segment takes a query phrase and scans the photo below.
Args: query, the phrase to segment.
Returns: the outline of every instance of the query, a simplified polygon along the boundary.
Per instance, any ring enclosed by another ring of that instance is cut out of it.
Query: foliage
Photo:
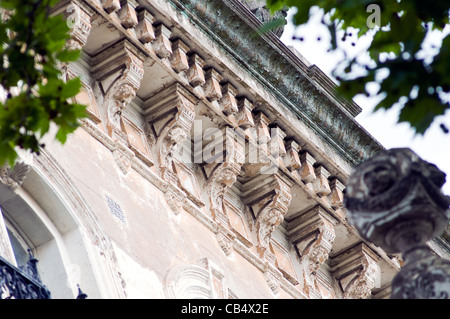
[[[363,0],[267,0],[267,7],[273,12],[286,7],[298,9],[293,17],[294,25],[301,25],[307,23],[311,16],[311,8],[320,7],[325,14],[322,22],[330,31],[330,48],[335,51],[351,33],[356,33],[357,39],[367,34],[374,37],[368,49],[371,61],[363,62],[357,57],[344,59],[334,70],[334,75],[340,83],[339,91],[350,99],[358,94],[375,95],[369,89],[369,83],[378,83],[379,90],[375,93],[382,97],[374,110],[388,109],[395,105],[400,105],[399,122],[408,122],[417,134],[423,134],[437,117],[444,114],[450,107],[450,35],[445,36],[440,47],[433,47],[433,54],[425,54],[424,43],[430,32],[436,30],[442,31],[449,22],[449,1],[397,0],[381,0],[377,1]],[[442,130],[447,133],[448,129],[441,123]],[[375,18],[376,10],[379,10],[379,15]],[[355,70],[364,70],[356,74]]]
[[[58,65],[76,60],[79,56],[80,51],[70,50],[65,47],[66,43],[69,38],[69,27],[61,16],[50,16],[50,9],[59,0],[0,0],[3,18],[0,22],[0,85],[4,95],[0,102],[0,165],[6,162],[13,164],[17,156],[16,146],[38,154],[40,147],[45,146],[38,141],[48,132],[52,123],[56,124],[57,130],[55,137],[59,142],[64,143],[69,133],[73,132],[79,125],[79,119],[86,116],[85,106],[69,102],[79,91],[81,84],[78,78],[65,81],[62,77]]]

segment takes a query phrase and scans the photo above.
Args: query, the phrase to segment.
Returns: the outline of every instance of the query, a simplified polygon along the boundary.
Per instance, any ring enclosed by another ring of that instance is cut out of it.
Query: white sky
[[[355,101],[363,110],[361,114],[355,118],[371,135],[387,148],[404,147],[408,147],[418,154],[421,158],[434,164],[447,174],[447,181],[443,188],[445,194],[450,195],[450,134],[446,134],[439,128],[439,124],[444,121],[450,129],[450,112],[439,118],[425,134],[424,136],[415,136],[407,123],[398,124],[396,121],[398,112],[398,108],[387,111],[379,111],[373,114],[374,100],[356,96]],[[324,72],[329,75],[336,64],[340,54],[335,54],[327,53],[328,45],[329,44],[327,31],[320,26],[320,19],[315,19],[313,23],[296,30],[294,26],[288,24],[281,39],[285,44],[294,46],[301,55],[312,64],[316,64]],[[361,56],[365,51],[365,47],[371,41],[363,40],[357,43],[355,40],[355,46],[351,46],[351,39],[346,40],[352,53]],[[292,40],[293,34],[303,37],[303,41],[296,40]]]

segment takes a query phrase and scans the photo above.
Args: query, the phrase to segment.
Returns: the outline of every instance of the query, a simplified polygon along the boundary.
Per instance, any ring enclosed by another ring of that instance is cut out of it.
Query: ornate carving
[[[203,169],[207,178],[207,182],[205,187],[210,198],[211,210],[213,216],[219,221],[225,222],[227,219],[224,212],[223,201],[225,195],[229,188],[234,184],[244,162],[244,146],[239,139],[235,131],[228,127],[223,127],[220,131],[220,138],[216,138],[204,147],[210,150],[214,150],[214,154],[205,152]],[[222,218],[218,216],[223,216]]]
[[[320,295],[317,280],[317,273],[320,267],[327,261],[335,239],[334,220],[319,206],[299,216],[294,220],[289,223],[288,230],[288,234],[291,241],[296,247],[304,267],[303,280],[304,278],[304,292],[311,297],[313,296]]]
[[[70,19],[69,23],[71,28],[70,32],[71,38],[66,44],[69,49],[76,50],[80,50],[86,45],[88,37],[90,33],[91,29],[91,21],[93,14],[92,10],[83,3],[76,1],[70,1],[70,2],[66,10],[66,19]]]
[[[93,57],[92,62],[94,66],[93,75],[98,82],[103,96],[103,110],[107,119],[106,126],[110,137],[127,140],[121,135],[125,135],[123,132],[122,115],[123,111],[135,97],[141,81],[143,77],[143,57],[141,53],[137,52],[131,44],[125,39],[120,42],[102,50]]]
[[[6,164],[0,167],[0,181],[11,189],[14,190],[18,189],[22,184],[30,170],[30,166],[22,162],[18,162],[12,167]]]
[[[407,264],[395,277],[392,284],[392,298],[435,298],[442,297],[449,298],[450,292],[450,262],[442,260],[427,253],[424,247],[426,242],[441,234],[446,226],[449,216],[450,197],[445,196],[440,189],[445,182],[445,174],[434,165],[424,161],[409,149],[392,149],[380,153],[356,167],[354,172],[348,180],[344,202],[348,212],[349,220],[355,226],[362,237],[373,242],[388,252],[395,253],[401,252]]]
[[[403,256],[406,260],[406,264],[398,274],[393,278],[392,287],[391,298],[396,299],[450,299],[450,262],[430,253],[430,248],[424,245],[416,248]]]
[[[196,101],[195,97],[185,90],[178,84],[176,83],[153,96],[146,101],[144,107],[145,117],[149,124],[156,138],[155,150],[158,155],[157,161],[157,165],[160,175],[164,180],[169,179],[168,174],[174,175],[172,166],[174,149],[183,141],[188,137],[195,117],[194,105]]]
[[[276,227],[284,220],[284,216],[287,212],[291,197],[290,190],[291,184],[285,180],[278,174],[272,175],[259,175],[243,185],[244,189],[243,198],[244,203],[250,206],[255,217],[256,221],[257,237],[258,241],[257,248],[261,257],[264,256],[270,242],[272,234]]]
[[[338,281],[343,293],[343,297],[347,299],[366,299],[370,297],[372,289],[375,288],[380,272],[378,265],[378,256],[370,250],[365,244],[361,243],[341,253],[332,259],[331,263],[333,275]]]

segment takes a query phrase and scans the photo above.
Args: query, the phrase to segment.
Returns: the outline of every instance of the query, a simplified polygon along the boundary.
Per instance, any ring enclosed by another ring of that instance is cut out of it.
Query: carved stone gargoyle
[[[426,242],[441,235],[447,225],[450,213],[450,197],[443,194],[441,188],[445,182],[445,174],[434,165],[423,160],[409,149],[403,148],[384,151],[357,166],[348,181],[344,198],[344,203],[347,209],[349,220],[356,228],[363,238],[379,246],[389,253],[401,253],[406,263],[393,280],[391,298],[398,299],[419,299],[442,298],[450,299],[450,261],[441,258],[431,253]]]

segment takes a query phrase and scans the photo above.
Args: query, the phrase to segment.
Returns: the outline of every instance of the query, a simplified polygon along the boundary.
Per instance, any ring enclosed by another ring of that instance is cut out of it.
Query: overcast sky
[[[424,136],[415,136],[408,124],[404,123],[400,124],[396,123],[398,108],[387,111],[372,112],[374,105],[374,100],[361,97],[356,97],[355,101],[363,110],[361,114],[355,118],[363,127],[383,145],[387,148],[404,147],[408,147],[418,154],[421,158],[436,165],[447,174],[447,181],[443,189],[445,194],[450,195],[450,134],[444,134],[438,125],[443,121],[450,127],[450,112],[448,112],[428,130]],[[311,24],[296,30],[290,23],[286,27],[284,33],[281,39],[285,44],[294,46],[302,56],[312,64],[316,64],[322,71],[331,76],[331,72],[341,55],[327,53],[329,41],[327,41],[328,36],[327,31],[320,26],[320,17]],[[370,39],[364,39],[351,46],[352,40],[347,39],[351,53],[363,56]],[[297,36],[302,37],[302,41],[298,40],[291,40],[294,34]]]

